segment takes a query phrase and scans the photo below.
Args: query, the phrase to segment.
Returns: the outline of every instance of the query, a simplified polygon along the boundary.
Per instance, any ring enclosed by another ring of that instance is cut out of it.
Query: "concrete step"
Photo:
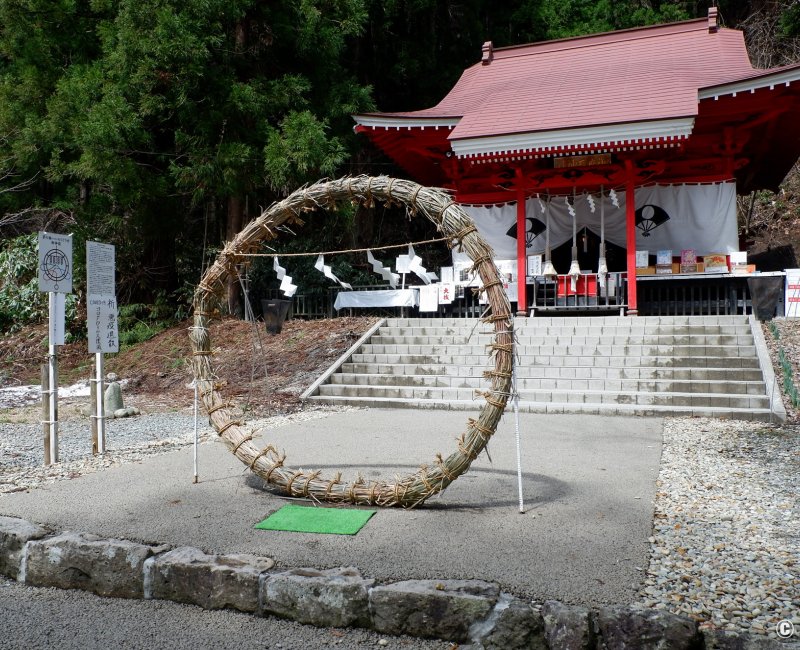
[[[686,407],[693,406],[739,408],[769,408],[769,399],[764,395],[734,395],[707,393],[674,393],[590,390],[527,390],[519,389],[520,402],[543,403],[602,403],[677,406]],[[407,386],[358,386],[335,384],[327,384],[320,387],[320,395],[327,396],[386,398],[421,400],[443,400],[466,401],[474,398],[477,392],[472,388],[425,387]]]
[[[638,336],[626,334],[617,334],[606,336],[572,335],[559,334],[544,336],[539,333],[521,333],[517,331],[516,336],[516,344],[523,347],[533,345],[576,346],[585,346],[600,343],[613,346],[646,345],[674,346],[679,345],[754,346],[752,334],[726,335],[712,335],[708,334],[680,335],[667,334]],[[476,333],[463,335],[449,334],[409,335],[391,334],[381,331],[369,339],[369,344],[376,345],[481,345],[491,343],[494,339],[494,334]]]
[[[747,317],[654,317],[636,318],[559,316],[515,319],[518,387],[522,411],[652,415],[686,415],[770,420],[771,413],[754,337]],[[494,341],[493,327],[476,319],[389,319],[378,331],[346,360],[311,399],[325,403],[398,408],[479,410],[486,403],[480,391],[490,390],[491,382],[483,373],[494,369],[489,347]]]
[[[753,409],[749,408],[679,406],[595,403],[536,403],[520,402],[519,406],[520,412],[539,413],[576,413],[592,415],[618,415],[660,417],[682,416],[726,418],[757,421],[771,421],[773,416],[768,408]],[[378,408],[411,408],[416,409],[478,411],[483,407],[483,400],[421,400],[390,398],[369,398],[326,396],[313,396],[308,399],[317,403]]]
[[[545,366],[517,367],[518,378],[536,378],[633,379],[690,380],[718,382],[729,381],[745,381],[762,382],[763,378],[760,368],[629,367]],[[488,362],[482,365],[459,366],[444,364],[387,364],[343,363],[340,372],[356,374],[402,376],[417,376],[438,375],[476,377],[483,376],[483,372],[494,367]]]
[[[519,390],[556,390],[585,391],[589,390],[604,391],[662,392],[667,393],[675,392],[690,393],[694,392],[736,395],[763,395],[764,389],[762,381],[702,381],[680,380],[624,379],[533,378],[520,377],[517,382]],[[331,378],[331,383],[356,387],[369,386],[430,387],[485,389],[489,386],[489,381],[481,374],[473,376],[433,375],[406,375],[362,374],[342,372],[334,374]]]
[[[748,324],[748,317],[740,315],[711,315],[709,316],[642,316],[638,317],[598,316],[581,317],[569,316],[540,316],[532,318],[524,317],[514,319],[518,326],[529,324],[538,327],[556,326],[607,327],[615,326],[620,327],[651,327],[659,325],[673,326],[677,325],[702,326]],[[418,318],[387,318],[385,326],[390,327],[447,327],[473,325],[481,321],[476,318],[463,319],[459,318],[438,318],[434,319]]]
[[[756,356],[755,345],[612,345],[597,341],[593,344],[577,345],[518,345],[519,355],[527,356],[572,357],[619,356],[654,357],[672,355],[686,357],[739,357]],[[361,347],[362,354],[382,354],[417,355],[421,354],[442,355],[455,351],[463,355],[477,355],[486,354],[491,341],[481,344],[420,343],[416,344],[380,344],[370,341]]]
[[[658,367],[740,368],[759,368],[758,359],[754,357],[686,356],[644,356],[628,355],[568,356],[534,355],[520,354],[519,366],[566,366],[631,367],[641,366]],[[350,359],[354,363],[401,364],[426,364],[471,365],[476,361],[476,354],[400,354],[378,353],[354,353]],[[477,356],[486,356],[486,351],[482,350]]]

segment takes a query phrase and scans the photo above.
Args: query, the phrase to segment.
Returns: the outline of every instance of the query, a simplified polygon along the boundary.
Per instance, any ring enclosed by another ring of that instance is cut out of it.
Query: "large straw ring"
[[[190,363],[211,424],[238,458],[255,473],[290,496],[340,503],[414,507],[445,488],[467,470],[495,432],[510,393],[513,358],[511,307],[500,280],[491,249],[475,228],[471,219],[445,191],[426,187],[410,181],[385,177],[360,176],[320,182],[296,191],[285,199],[272,205],[228,243],[200,281],[194,296],[194,320],[190,335],[193,352]],[[274,446],[257,447],[222,395],[212,366],[211,343],[208,326],[214,314],[218,314],[228,278],[235,277],[238,265],[248,263],[247,255],[257,251],[262,241],[277,237],[278,227],[287,223],[302,224],[301,214],[352,200],[366,202],[373,200],[403,203],[410,214],[423,213],[446,236],[455,239],[475,264],[486,289],[488,308],[482,320],[494,330],[494,372],[488,373],[492,387],[483,394],[492,396],[491,401],[485,401],[478,420],[467,420],[466,430],[458,439],[457,450],[444,459],[404,477],[398,477],[394,483],[359,479],[352,483],[326,478],[318,472],[298,470],[286,465]]]

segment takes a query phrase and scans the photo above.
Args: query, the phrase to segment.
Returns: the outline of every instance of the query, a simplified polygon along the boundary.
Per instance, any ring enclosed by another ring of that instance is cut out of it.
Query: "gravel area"
[[[126,418],[108,420],[106,433],[107,451],[104,455],[92,455],[90,426],[88,418],[73,418],[59,421],[59,463],[44,467],[43,437],[42,426],[37,423],[0,423],[0,494],[25,490],[56,481],[75,478],[81,475],[125,463],[137,462],[151,455],[172,451],[193,444],[194,436],[194,420],[191,413],[172,412],[168,413],[152,413]],[[258,428],[265,429],[280,426],[288,422],[321,418],[332,412],[347,408],[334,408],[311,409],[288,415],[275,416],[258,421]],[[206,418],[200,417],[198,435],[201,444],[217,438]]]
[[[775,637],[775,624],[782,619],[792,620],[800,631],[800,506],[800,427],[795,425],[773,426],[747,422],[705,419],[679,418],[665,420],[661,467],[657,487],[650,565],[640,595],[645,605],[691,616],[711,627],[746,630]]]

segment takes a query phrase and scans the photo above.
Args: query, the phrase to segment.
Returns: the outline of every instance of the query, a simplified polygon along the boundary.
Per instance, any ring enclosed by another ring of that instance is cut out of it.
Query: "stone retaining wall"
[[[497,584],[474,580],[411,580],[378,586],[353,568],[321,570],[299,568],[276,570],[272,559],[245,555],[210,555],[190,547],[153,546],[77,533],[57,533],[20,519],[0,516],[0,573],[27,585],[82,589],[103,596],[170,600],[211,609],[229,608],[262,616],[273,615],[321,627],[364,627],[388,634],[402,634],[470,644],[475,649],[609,650],[627,648],[678,650],[759,650],[796,648],[800,645],[736,633],[701,629],[695,621],[658,610],[629,607],[585,608],[549,601],[539,606],[502,592]]]

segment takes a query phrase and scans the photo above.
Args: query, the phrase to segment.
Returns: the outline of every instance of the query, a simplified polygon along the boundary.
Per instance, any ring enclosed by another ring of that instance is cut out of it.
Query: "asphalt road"
[[[485,454],[441,496],[414,510],[381,509],[355,537],[254,530],[252,526],[288,501],[263,489],[263,484],[218,441],[200,446],[200,483],[192,484],[192,451],[188,449],[0,498],[0,514],[20,517],[57,528],[154,543],[195,546],[209,552],[251,553],[275,558],[278,567],[316,567],[356,566],[364,575],[378,580],[472,578],[494,581],[515,595],[583,604],[626,603],[633,601],[646,567],[661,446],[662,420],[647,418],[522,414],[520,418],[525,513],[519,515],[513,413],[507,412],[490,447],[491,461]],[[263,433],[262,443],[271,442],[286,451],[288,466],[342,469],[345,477],[391,477],[432,461],[436,452],[450,453],[469,415],[463,412],[367,410],[332,414],[324,419],[295,423]]]

